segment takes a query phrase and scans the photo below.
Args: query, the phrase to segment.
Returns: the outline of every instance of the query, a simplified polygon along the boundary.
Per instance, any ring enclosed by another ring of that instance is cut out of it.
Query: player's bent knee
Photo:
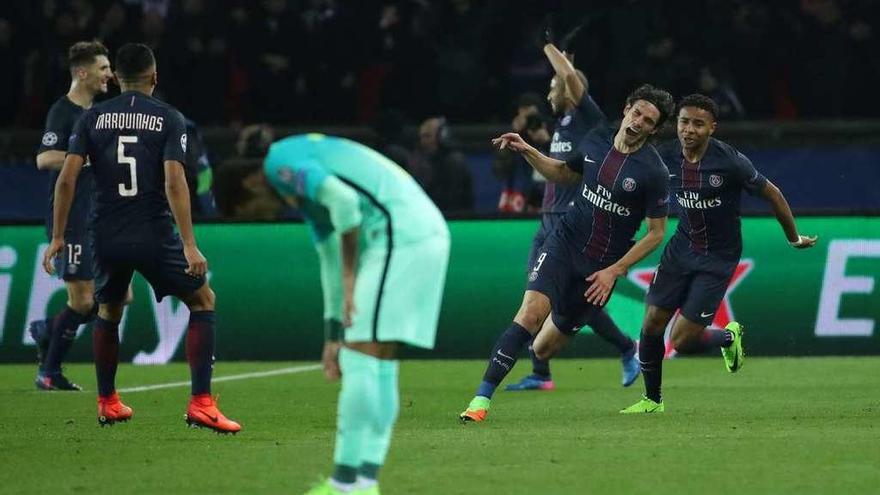
[[[120,304],[115,303],[113,304],[99,304],[98,316],[102,319],[107,321],[116,322],[121,321],[124,306],[120,303]]]
[[[201,288],[181,299],[191,311],[213,311],[215,307],[215,303],[216,297],[214,292],[206,282]]]
[[[523,327],[533,335],[537,334],[549,314],[550,310],[549,300],[544,295],[536,295],[527,293],[514,319],[515,322]]]
[[[643,328],[648,335],[658,335],[664,333],[672,313],[671,311],[653,306],[649,306],[646,312]]]

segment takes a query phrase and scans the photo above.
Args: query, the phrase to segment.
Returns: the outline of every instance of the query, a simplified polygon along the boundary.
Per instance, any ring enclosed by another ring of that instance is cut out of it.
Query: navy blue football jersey
[[[550,146],[549,157],[563,161],[567,161],[577,154],[577,145],[591,129],[605,121],[605,115],[586,91],[585,91],[578,105],[557,120]],[[553,183],[548,181],[545,185],[544,195],[542,205],[542,213],[562,213],[567,212],[578,192],[579,188],[575,186],[569,186]]]
[[[66,152],[68,148],[68,142],[77,121],[85,110],[73,102],[65,95],[58,99],[49,110],[43,135],[37,154],[47,151],[57,151]],[[93,188],[93,179],[90,164],[86,163],[77,181],[75,192],[66,227],[65,238],[81,238],[88,226]],[[50,170],[48,202],[46,221],[47,233],[51,236],[53,220],[54,198],[54,188],[61,170]]]
[[[134,242],[168,232],[171,226],[171,214],[165,194],[164,160],[175,160],[185,164],[187,141],[184,119],[180,112],[167,104],[140,92],[129,91],[95,106],[85,112],[78,122],[70,139],[69,153],[87,157],[91,161],[95,183],[93,228],[98,239],[123,235]]]
[[[647,143],[634,153],[625,155],[614,148],[613,141],[616,130],[603,126],[590,131],[578,145],[578,155],[566,162],[570,169],[582,174],[583,178],[572,207],[562,220],[562,227],[559,232],[567,242],[579,249],[588,257],[606,265],[614,263],[626,253],[635,242],[634,236],[645,217],[656,218],[664,217],[668,214],[669,173],[656,149]]]
[[[691,163],[684,158],[680,141],[676,139],[664,143],[659,150],[664,160],[671,170],[671,187],[681,211],[679,225],[674,235],[677,241],[685,240],[694,252],[702,254],[714,254],[727,258],[740,258],[742,246],[740,211],[741,207],[741,192],[745,190],[753,195],[760,194],[768,180],[756,170],[748,158],[731,146],[711,137],[706,153],[698,163]]]

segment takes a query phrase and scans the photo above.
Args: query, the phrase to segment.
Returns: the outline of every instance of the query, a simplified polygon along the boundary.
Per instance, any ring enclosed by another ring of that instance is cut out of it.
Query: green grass
[[[625,417],[616,412],[639,399],[642,381],[629,390],[618,387],[619,365],[613,360],[559,360],[553,364],[558,388],[555,392],[497,393],[489,419],[483,424],[460,424],[456,417],[471,397],[485,367],[482,361],[437,361],[405,362],[401,378],[401,415],[381,482],[383,494],[436,494],[713,493],[740,494],[769,493],[878,493],[880,476],[880,358],[749,359],[740,374],[728,375],[718,359],[679,359],[666,363],[665,415]],[[0,366],[0,493],[300,493],[331,469],[337,384],[328,384],[317,371],[215,384],[224,413],[243,424],[244,432],[234,437],[187,429],[182,419],[188,392],[185,387],[123,394],[136,413],[132,422],[102,429],[96,424],[94,393],[41,393],[32,389],[33,366]],[[184,364],[156,367],[121,366],[119,387],[185,380],[189,374]],[[292,363],[218,363],[216,376],[280,368]],[[94,389],[92,367],[72,364],[66,371],[71,378]],[[517,379],[529,368],[522,362],[511,376]]]

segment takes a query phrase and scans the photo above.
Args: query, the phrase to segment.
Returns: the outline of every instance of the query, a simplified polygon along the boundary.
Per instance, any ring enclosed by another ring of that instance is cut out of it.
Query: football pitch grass
[[[553,363],[558,390],[550,392],[497,392],[487,422],[462,424],[457,417],[471,397],[483,371],[485,361],[405,361],[401,368],[401,412],[390,454],[380,480],[383,494],[525,494],[642,493],[646,494],[879,493],[880,482],[880,358],[749,358],[740,374],[727,374],[719,357],[666,361],[665,414],[621,416],[618,410],[635,402],[643,390],[641,377],[629,390],[619,386],[619,363],[615,360],[559,360]],[[134,409],[133,421],[100,429],[95,420],[94,374],[90,365],[78,364],[66,367],[66,375],[90,390],[82,393],[37,392],[32,385],[34,366],[3,365],[0,371],[0,493],[301,493],[331,470],[337,384],[329,384],[317,370],[216,383],[222,411],[244,425],[238,436],[219,436],[206,430],[189,430],[182,421],[189,393],[186,386],[122,393],[123,400]],[[152,367],[121,366],[117,379],[121,389],[187,380],[188,368],[183,364]],[[222,362],[215,367],[215,377],[274,370],[314,363]],[[509,378],[517,379],[529,371],[523,359]]]

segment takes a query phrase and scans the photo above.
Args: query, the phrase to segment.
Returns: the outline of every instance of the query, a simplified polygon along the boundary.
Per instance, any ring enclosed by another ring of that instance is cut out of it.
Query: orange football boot
[[[236,434],[241,430],[241,426],[237,422],[227,419],[219,410],[215,399],[209,394],[193,395],[189,404],[185,418],[186,423],[192,428],[198,428],[202,427],[211,429],[218,433],[227,434]]]
[[[112,396],[106,397],[97,397],[98,406],[98,421],[101,426],[113,425],[118,422],[125,422],[131,419],[133,412],[132,408],[122,403],[117,392],[113,392]]]

